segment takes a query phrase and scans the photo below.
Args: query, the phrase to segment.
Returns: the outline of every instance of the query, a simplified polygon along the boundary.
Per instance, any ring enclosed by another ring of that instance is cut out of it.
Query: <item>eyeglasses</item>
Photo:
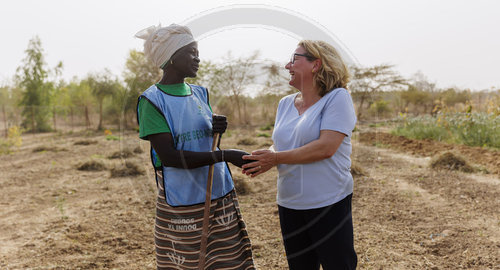
[[[310,61],[317,59],[317,58],[314,57],[310,55],[305,54],[293,53],[289,62],[293,64],[294,64],[295,60],[295,56],[301,56],[305,57]]]

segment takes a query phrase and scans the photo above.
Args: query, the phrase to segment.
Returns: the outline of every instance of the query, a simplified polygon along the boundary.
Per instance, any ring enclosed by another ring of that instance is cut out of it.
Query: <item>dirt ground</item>
[[[23,145],[14,153],[0,156],[0,269],[155,269],[153,230],[156,186],[150,165],[149,143],[137,139],[137,133],[113,134],[121,136],[121,140],[107,140],[103,133],[80,132],[71,134],[54,133],[23,136]],[[358,269],[500,269],[500,205],[499,152],[477,148],[439,144],[431,141],[405,140],[383,132],[354,134],[352,161],[364,174],[355,176],[355,187],[353,199],[353,214],[355,237],[355,246],[359,260]],[[232,170],[237,182],[248,184],[248,193],[239,195],[241,209],[253,246],[255,263],[259,269],[287,269],[275,201],[276,187],[276,170],[252,179],[242,175],[234,166]],[[262,136],[265,130],[229,130],[222,138],[222,148],[239,148],[249,151],[270,146],[271,140]],[[429,165],[430,158],[446,149],[457,151],[468,161],[482,169],[476,173],[432,170]],[[121,167],[126,161],[138,165],[145,174],[137,176],[111,177],[111,169]],[[103,171],[81,171],[76,168],[90,159],[106,165]],[[129,157],[111,158],[116,152],[133,153]]]

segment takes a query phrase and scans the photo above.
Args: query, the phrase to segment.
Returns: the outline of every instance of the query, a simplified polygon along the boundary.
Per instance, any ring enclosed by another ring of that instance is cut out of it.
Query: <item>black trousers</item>
[[[352,193],[342,200],[332,205],[316,209],[300,210],[289,209],[281,206],[278,206],[282,234],[289,267],[292,270],[312,270],[319,269],[320,263],[324,270],[339,269],[355,269],[357,264],[357,256],[354,249],[352,217],[351,207]]]

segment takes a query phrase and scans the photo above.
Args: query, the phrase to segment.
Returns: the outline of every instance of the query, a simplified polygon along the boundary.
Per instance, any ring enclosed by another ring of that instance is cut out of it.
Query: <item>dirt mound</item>
[[[236,143],[239,145],[250,146],[252,146],[257,144],[257,141],[253,139],[249,138],[245,138],[240,140]]]
[[[252,193],[252,189],[249,184],[245,181],[242,176],[234,175],[233,174],[233,179],[235,187],[235,189],[238,195],[246,195]]]
[[[500,151],[478,147],[474,147],[463,145],[451,144],[430,140],[429,139],[423,140],[410,139],[405,137],[382,132],[364,132],[359,134],[359,142],[376,146],[392,148],[410,154],[428,157],[431,157],[449,151],[456,152],[474,164],[478,165],[483,169],[492,174],[500,174]]]
[[[128,149],[123,149],[118,151],[117,151],[111,154],[108,158],[111,159],[116,159],[121,158],[125,159],[130,157],[134,155],[134,152],[132,150]]]
[[[55,152],[68,151],[67,149],[55,146],[42,146],[35,147],[32,152],[34,153],[43,152]]]
[[[91,145],[99,143],[95,140],[79,140],[74,142],[74,145],[86,145],[84,146]]]
[[[352,161],[351,168],[351,173],[353,177],[362,176],[366,176],[368,175],[365,170],[361,167],[361,165],[354,161]]]
[[[475,172],[474,168],[469,165],[463,158],[456,155],[451,152],[446,152],[441,155],[434,158],[431,162],[431,167],[435,169],[456,170],[466,172]]]
[[[117,166],[113,168],[110,170],[112,179],[113,178],[120,177],[143,175],[145,174],[145,171],[136,163],[130,161],[126,161],[124,165]]]
[[[77,169],[81,171],[101,171],[106,169],[106,167],[104,163],[101,161],[91,160],[86,162],[85,162],[82,164],[77,165]]]

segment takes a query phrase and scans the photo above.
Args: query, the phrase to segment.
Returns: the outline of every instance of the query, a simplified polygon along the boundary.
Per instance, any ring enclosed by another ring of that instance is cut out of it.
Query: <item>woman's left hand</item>
[[[242,173],[254,177],[266,172],[277,164],[277,153],[271,150],[267,149],[257,150],[252,152],[251,155],[246,155],[242,157],[245,160],[254,160],[254,162],[248,163],[242,166]]]

